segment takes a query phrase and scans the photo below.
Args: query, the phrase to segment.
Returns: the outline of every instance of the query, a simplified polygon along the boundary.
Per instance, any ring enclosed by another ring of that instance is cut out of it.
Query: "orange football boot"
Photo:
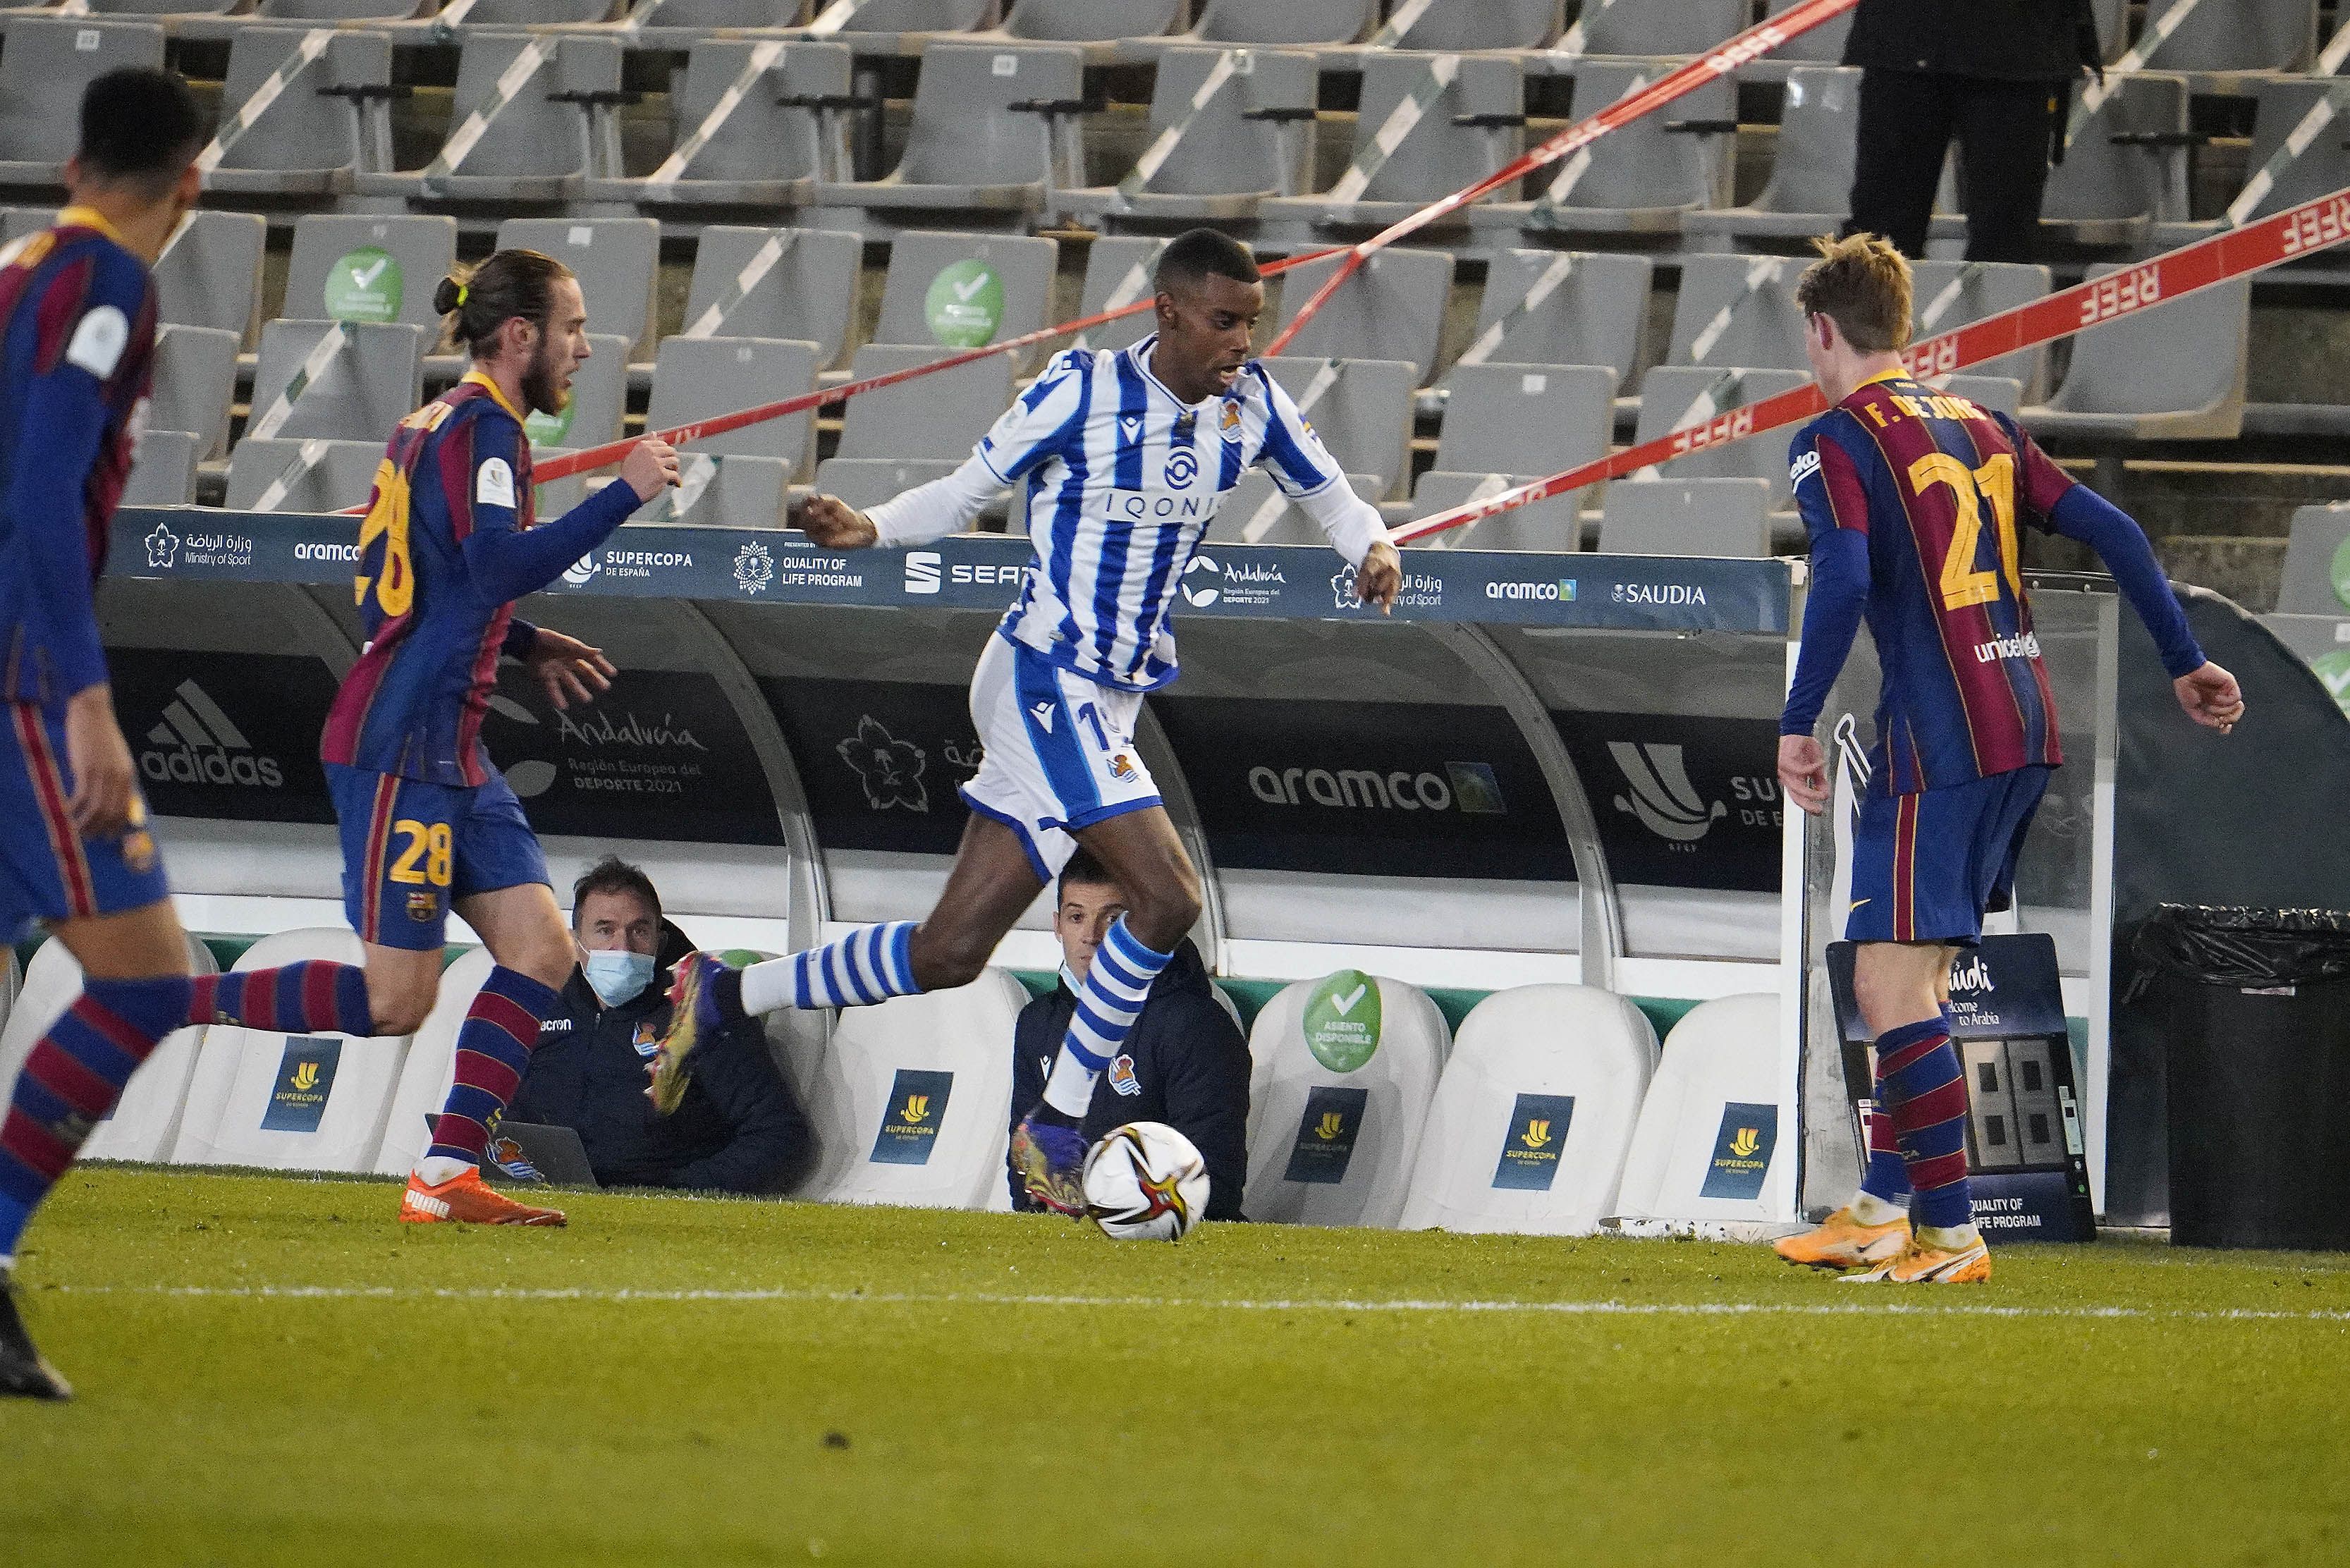
[[[1940,1248],[1914,1240],[1896,1257],[1866,1271],[1843,1276],[1844,1282],[1869,1282],[1958,1284],[1988,1282],[1992,1273],[1986,1244],[1979,1238],[1971,1243],[1959,1248]]]
[[[1897,1258],[1911,1242],[1911,1229],[1906,1217],[1884,1224],[1871,1226],[1858,1223],[1848,1208],[1838,1208],[1814,1230],[1777,1240],[1773,1244],[1776,1254],[1791,1263],[1821,1268],[1849,1269],[1866,1267]]]
[[[471,1166],[439,1185],[427,1185],[420,1175],[412,1174],[402,1199],[399,1220],[409,1223],[455,1222],[563,1227],[567,1216],[560,1210],[525,1204],[498,1193],[482,1180],[478,1166]]]

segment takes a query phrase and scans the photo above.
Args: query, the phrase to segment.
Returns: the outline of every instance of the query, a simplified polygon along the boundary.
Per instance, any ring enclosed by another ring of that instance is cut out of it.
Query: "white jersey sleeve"
[[[1258,460],[1276,483],[1317,524],[1333,545],[1350,565],[1359,566],[1373,545],[1388,537],[1376,507],[1355,494],[1336,462],[1289,394],[1272,377],[1252,364],[1265,393],[1265,431]]]
[[[1084,350],[1066,350],[1055,356],[1032,386],[1019,397],[978,444],[974,454],[1003,485],[1014,485],[1061,451],[1070,440],[1082,438],[1078,417],[1090,371],[1090,356]]]

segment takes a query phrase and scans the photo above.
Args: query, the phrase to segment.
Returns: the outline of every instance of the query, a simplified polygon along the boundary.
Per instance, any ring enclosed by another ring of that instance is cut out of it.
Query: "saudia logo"
[[[1993,982],[1986,966],[1980,955],[1974,955],[1954,965],[1950,974],[1950,989],[1953,993],[1986,992],[1992,989]]]
[[[1700,586],[1683,584],[1618,584],[1611,588],[1611,603],[1653,607],[1697,607],[1708,604],[1704,588]]]
[[[151,780],[192,784],[238,785],[277,789],[285,786],[284,774],[276,759],[255,754],[247,738],[192,679],[182,681],[160,721],[145,735],[152,749],[140,752],[140,771]]]
[[[1709,805],[1688,780],[1682,745],[1609,741],[1608,753],[1629,784],[1629,794],[1614,797],[1615,809],[1635,815],[1648,830],[1675,844],[1690,845],[1705,836],[1714,821],[1727,814],[1727,807],[1717,800]]]
[[[1467,815],[1506,815],[1508,809],[1492,766],[1486,763],[1447,762],[1442,776],[1431,771],[1348,769],[1252,767],[1247,777],[1252,794],[1268,805],[1297,805],[1309,803],[1331,808],[1442,812],[1456,809]]]

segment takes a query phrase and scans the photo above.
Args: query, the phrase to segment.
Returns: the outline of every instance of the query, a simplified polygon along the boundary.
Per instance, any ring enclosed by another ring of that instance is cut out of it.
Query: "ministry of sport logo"
[[[168,570],[172,568],[182,542],[181,537],[173,533],[166,521],[160,521],[143,540],[151,570]]]
[[[1443,579],[1434,574],[1406,571],[1395,604],[1404,608],[1433,608],[1442,607]],[[1336,607],[1342,611],[1367,608],[1357,597],[1356,591],[1357,568],[1347,565],[1330,579]]]
[[[927,764],[926,753],[913,743],[895,738],[881,722],[867,713],[860,717],[857,732],[836,745],[836,753],[858,774],[868,805],[876,812],[899,807],[926,815],[929,804],[923,778]]]
[[[1628,784],[1628,794],[1617,794],[1612,803],[1617,810],[1635,815],[1651,832],[1675,845],[1690,846],[1707,836],[1714,821],[1727,815],[1727,806],[1719,800],[1708,804],[1689,780],[1681,744],[1610,741],[1607,744],[1608,753]]]
[[[138,763],[143,775],[156,782],[280,789],[286,781],[276,759],[257,753],[244,733],[192,678],[180,683],[159,722],[147,733]]]

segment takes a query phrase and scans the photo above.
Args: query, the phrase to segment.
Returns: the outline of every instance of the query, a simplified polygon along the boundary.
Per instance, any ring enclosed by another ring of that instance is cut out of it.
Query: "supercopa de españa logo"
[[[733,576],[738,588],[746,593],[755,595],[766,589],[775,580],[775,564],[764,544],[754,541],[744,544],[738,552],[733,566]]]

